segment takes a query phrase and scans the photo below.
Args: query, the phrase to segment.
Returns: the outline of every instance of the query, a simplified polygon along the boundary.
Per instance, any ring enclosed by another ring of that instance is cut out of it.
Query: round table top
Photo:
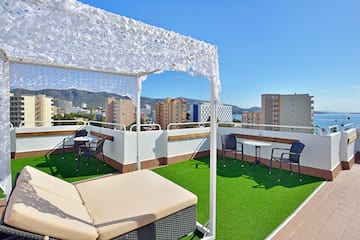
[[[88,141],[92,141],[92,138],[88,136],[80,136],[82,137],[78,137],[74,138],[74,141],[84,141],[84,142]]]
[[[242,140],[244,141],[239,141],[242,143],[248,145],[257,146],[261,147],[262,146],[266,147],[264,146],[269,146],[273,145],[269,142],[260,141],[254,140]]]

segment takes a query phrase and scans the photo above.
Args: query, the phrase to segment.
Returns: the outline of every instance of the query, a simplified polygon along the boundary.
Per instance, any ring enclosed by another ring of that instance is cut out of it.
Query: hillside
[[[10,91],[16,95],[37,94],[44,94],[52,97],[55,99],[60,99],[65,100],[72,101],[74,106],[81,106],[82,103],[86,103],[88,107],[104,107],[105,99],[109,97],[115,97],[119,98],[121,97],[126,98],[126,96],[121,96],[104,92],[92,92],[74,89],[66,90],[45,89],[45,90],[34,91],[23,89],[14,89]],[[147,104],[151,105],[152,109],[155,109],[156,102],[163,101],[164,99],[151,98],[145,97],[141,97],[141,105]],[[258,107],[254,107],[247,109],[232,105],[233,107],[233,114],[240,114],[244,111],[248,111],[252,112],[262,110]],[[206,101],[195,99],[184,98],[189,105],[200,102],[206,102]]]

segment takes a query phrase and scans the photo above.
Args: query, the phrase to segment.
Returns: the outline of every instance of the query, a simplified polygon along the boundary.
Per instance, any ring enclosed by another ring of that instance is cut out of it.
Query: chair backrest
[[[236,150],[236,136],[232,134],[228,134],[230,135],[222,135],[222,145],[224,149],[235,150]]]
[[[87,133],[86,129],[82,129],[75,132],[75,137],[78,137],[87,136],[88,131]]]
[[[294,162],[299,162],[300,158],[300,154],[301,154],[305,146],[303,143],[299,142],[295,142],[291,145],[290,152],[290,153],[294,153],[296,154],[291,154],[289,158]]]
[[[103,149],[104,143],[106,139],[107,138],[102,138],[97,142],[96,149],[96,154],[99,154],[103,152]]]

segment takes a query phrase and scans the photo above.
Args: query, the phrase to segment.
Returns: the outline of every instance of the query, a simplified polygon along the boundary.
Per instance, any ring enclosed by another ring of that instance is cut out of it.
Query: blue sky
[[[158,0],[154,1],[144,0],[81,0],[81,2],[160,27],[216,45],[219,51],[220,76],[222,85],[221,102],[247,108],[261,105],[261,94],[268,93],[285,94],[308,93],[314,97],[315,110],[327,110],[345,112],[360,112],[360,1],[356,0],[237,0],[214,1],[210,0]],[[170,72],[151,76],[144,82],[142,96],[158,98],[182,96],[197,99],[209,100],[209,81],[205,78],[193,78],[183,73]]]

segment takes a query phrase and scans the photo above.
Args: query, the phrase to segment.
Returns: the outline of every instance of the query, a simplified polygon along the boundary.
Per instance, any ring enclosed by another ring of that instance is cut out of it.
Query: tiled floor
[[[336,177],[334,181],[326,182],[291,220],[270,239],[275,240],[349,240],[353,240],[360,239],[360,164],[355,164],[351,170],[344,170]],[[0,213],[6,201],[0,199]]]
[[[349,240],[360,239],[360,165],[356,164],[349,170],[344,170],[336,177],[334,181],[326,182],[321,188],[305,205],[275,236],[270,239],[275,240],[310,240],[314,239],[321,240]]]

